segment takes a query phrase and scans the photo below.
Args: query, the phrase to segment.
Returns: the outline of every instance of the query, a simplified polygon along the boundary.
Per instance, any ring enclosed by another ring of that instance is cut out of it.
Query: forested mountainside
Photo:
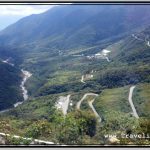
[[[19,100],[23,100],[22,95],[22,90],[21,92],[19,85],[20,87],[21,79],[22,79],[20,70],[15,67],[12,66],[8,64],[4,63],[1,60],[0,62],[0,111],[4,109],[7,109],[13,107],[14,103],[18,102]]]
[[[130,5],[117,5],[119,6],[113,5],[82,5],[84,6],[78,5],[72,5],[68,6],[58,6],[45,12],[41,14],[33,15],[26,17],[20,20],[16,23],[7,27],[7,28],[0,32],[1,44],[11,44],[16,43],[20,45],[21,44],[38,42],[38,45],[43,45],[50,47],[57,46],[56,48],[62,49],[77,47],[82,46],[80,45],[85,44],[88,46],[101,40],[127,32],[129,32],[133,29],[141,27],[150,23],[149,6],[144,6],[136,5],[138,6]]]
[[[20,70],[23,68],[31,72],[32,76],[25,85],[28,90],[29,99],[22,104],[0,115],[0,131],[4,131],[10,134],[17,134],[24,137],[38,138],[63,144],[99,144],[103,145],[108,144],[149,144],[149,140],[141,139],[122,139],[119,135],[132,133],[136,134],[141,133],[149,133],[150,125],[149,119],[150,119],[149,109],[150,95],[149,89],[150,75],[150,29],[149,25],[150,21],[150,13],[149,5],[70,5],[66,6],[58,6],[51,9],[44,13],[23,18],[14,24],[9,26],[0,33],[0,41],[1,45],[0,52],[0,56],[6,58],[11,57],[14,62],[16,67]],[[109,138],[105,138],[105,134],[118,134],[117,142],[107,143]],[[7,122],[9,128],[4,128]]]

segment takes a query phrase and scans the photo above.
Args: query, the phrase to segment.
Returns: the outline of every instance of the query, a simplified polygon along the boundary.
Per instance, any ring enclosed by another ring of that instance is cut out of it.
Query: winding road
[[[102,119],[101,118],[95,109],[93,105],[93,103],[95,99],[94,99],[90,101],[88,101],[88,103],[90,107],[94,113],[96,117],[97,119],[98,117],[98,122],[101,122]],[[82,98],[77,104],[76,108],[79,109],[80,109],[81,104],[84,99],[88,96],[96,96],[97,98],[98,94],[92,93],[88,93],[84,94],[84,96]]]
[[[109,58],[107,57],[105,57],[108,63],[109,62],[110,62]]]
[[[147,41],[147,46],[150,47],[150,41]]]
[[[132,37],[136,39],[136,40],[143,41],[144,41],[144,40],[138,37],[134,34],[132,34]]]
[[[142,39],[133,34],[132,33],[132,37],[136,39],[136,40],[143,41],[144,43],[145,40]],[[150,41],[146,41],[146,45],[149,47],[150,47]]]
[[[0,136],[5,137],[10,137],[10,136],[16,139],[20,139],[21,138],[22,139],[31,141],[31,143],[36,144],[36,143],[41,144],[45,144],[50,145],[55,144],[53,142],[41,140],[37,139],[27,138],[15,135],[11,136],[13,135],[2,133],[0,133]]]
[[[80,109],[80,106],[83,100],[88,96],[98,96],[98,94],[92,93],[88,93],[84,94],[84,95],[80,101],[78,102],[77,103],[77,104],[76,108],[79,109]]]
[[[2,60],[3,63],[6,63],[12,66],[14,66],[14,64],[10,62],[9,58],[5,60]]]
[[[136,110],[134,105],[133,102],[132,98],[134,89],[136,86],[131,86],[130,88],[128,100],[132,109],[134,117],[139,118],[139,117]]]
[[[82,75],[81,80],[82,83],[85,83],[84,79],[84,75]]]
[[[93,103],[95,99],[94,99],[90,101],[88,101],[88,103],[89,105],[93,111],[95,115],[98,119],[98,122],[101,122],[102,119],[101,118],[95,109],[93,105]]]

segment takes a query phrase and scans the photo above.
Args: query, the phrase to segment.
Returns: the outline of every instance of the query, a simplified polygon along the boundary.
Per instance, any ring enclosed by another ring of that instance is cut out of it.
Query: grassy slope
[[[139,42],[138,45],[134,44],[134,39],[131,39],[132,41],[125,39],[127,41],[122,40],[105,48],[112,51],[108,56],[113,62],[109,63],[105,60],[88,60],[83,57],[72,57],[69,52],[64,55],[60,56],[51,57],[49,52],[49,56],[41,55],[40,50],[34,58],[30,57],[24,62],[24,66],[26,64],[27,69],[33,70],[33,75],[28,83],[29,89],[29,94],[39,96],[53,94],[60,94],[64,92],[66,93],[70,92],[74,95],[76,95],[73,104],[75,105],[76,102],[79,101],[78,95],[81,94],[80,98],[86,92],[96,92],[100,93],[101,90],[107,88],[110,81],[107,80],[106,75],[114,73],[115,78],[122,76],[122,72],[126,74],[126,71],[129,75],[132,73],[129,71],[133,71],[133,75],[130,75],[134,79],[134,67],[138,73],[140,69],[143,70],[148,70],[147,62],[143,59],[137,63],[133,61],[135,60],[126,61],[126,59],[132,56],[136,53],[140,53],[141,46],[139,49]],[[91,72],[92,70],[97,71],[94,74],[94,78],[89,80],[84,84],[80,82],[81,76],[87,72]],[[119,84],[115,87],[125,85],[131,82],[122,82],[124,80],[128,80],[129,77],[125,79],[123,75],[121,80],[121,85]],[[124,55],[120,54],[124,51],[128,51],[128,53]],[[148,48],[143,44],[143,47],[147,52]],[[96,52],[100,51],[102,49],[96,49]],[[134,49],[133,54],[129,52]],[[128,42],[128,45],[125,45],[124,42]],[[88,48],[87,50],[87,54],[90,53]],[[129,111],[125,106],[124,110]],[[113,81],[115,79],[108,77]],[[114,83],[119,81],[117,80],[113,83]],[[104,83],[100,82],[104,80]],[[128,71],[124,70],[128,69]],[[104,43],[105,45],[105,40]],[[117,71],[117,76],[116,74]]]
[[[6,116],[13,116],[18,118],[22,118],[26,119],[25,118],[29,120],[40,119],[49,119],[55,110],[55,108],[56,110],[55,105],[54,105],[57,100],[59,96],[60,95],[51,95],[47,96],[39,97],[38,98],[26,101],[21,105],[20,105],[16,108],[15,109],[11,109],[10,111],[6,113]]]
[[[100,115],[104,121],[114,121],[118,120],[119,124],[126,124],[128,118],[130,121],[130,126],[132,126],[131,120],[134,119],[131,114],[132,111],[128,102],[128,95],[130,82],[126,82],[121,84],[116,85],[118,82],[118,77],[122,77],[121,79],[122,81],[130,79],[129,77],[125,79],[121,72],[129,74],[134,80],[134,76],[140,70],[144,71],[140,74],[143,74],[145,70],[149,70],[149,64],[147,60],[148,56],[149,49],[143,43],[139,43],[132,45],[134,41],[127,40],[128,45],[124,43],[124,41],[119,42],[115,45],[116,46],[112,45],[112,51],[109,55],[113,62],[109,63],[105,60],[94,60],[90,61],[84,58],[79,57],[72,57],[68,54],[60,57],[58,55],[54,57],[50,56],[45,56],[45,54],[40,58],[41,51],[33,58],[29,58],[24,64],[29,69],[33,70],[33,76],[30,80],[29,86],[29,90],[34,89],[31,93],[36,93],[38,97],[42,93],[44,93],[42,97],[37,98],[34,100],[28,101],[14,110],[11,111],[10,114],[19,118],[27,118],[32,120],[39,118],[39,119],[43,118],[48,119],[53,113],[54,108],[53,107],[55,102],[58,98],[59,95],[66,95],[71,92],[71,99],[73,102],[73,106],[71,109],[69,106],[69,111],[74,110],[76,104],[82,97],[86,92],[97,92],[101,95],[95,100],[94,105],[97,111]],[[148,111],[149,104],[147,98],[148,100],[149,95],[148,93],[149,85],[144,84],[137,87],[137,92],[135,88],[135,98],[139,100],[135,104],[139,112],[139,109],[144,116],[149,116]],[[84,84],[80,82],[81,76],[82,75],[89,71],[89,73],[92,69],[97,71],[94,73],[94,78],[88,81]],[[115,79],[116,80],[112,79],[116,88],[112,87],[113,88],[108,89],[107,84],[111,84],[105,77],[107,72],[111,76],[113,71]],[[82,104],[81,108],[88,109],[87,100],[85,100]],[[104,86],[99,81],[100,77],[102,82],[106,79]],[[140,55],[141,53],[141,48],[144,52],[145,49],[145,54]],[[148,82],[143,80],[146,78],[143,79],[136,82]],[[136,54],[138,62],[133,56]],[[40,85],[35,88],[33,88],[38,83]],[[80,50],[76,53],[80,53],[82,49],[78,49]],[[147,89],[147,91],[143,91],[142,88]],[[101,50],[96,49],[96,53]],[[87,48],[87,54],[90,53]],[[102,93],[99,92],[103,89]],[[61,90],[65,88],[65,91]],[[142,103],[139,106],[138,103]],[[133,74],[130,73],[133,71]],[[136,73],[134,72],[136,69]],[[140,102],[143,101],[143,103]]]
[[[102,92],[99,96],[94,102],[94,105],[97,111],[103,119],[104,120],[109,120],[111,118],[117,118],[116,113],[121,114],[123,118],[124,115],[128,115],[130,116],[131,109],[129,104],[128,102],[128,98],[129,86],[125,86],[125,87],[111,89],[107,89],[103,91]]]
[[[97,97],[94,103],[95,107],[98,112],[103,118],[105,120],[109,119],[110,118],[114,118],[118,117],[116,116],[111,113],[113,111],[123,115],[121,116],[127,115],[131,116],[130,114],[132,111],[129,104],[128,100],[129,86],[125,86],[125,87],[111,89],[107,89],[103,91],[102,92],[98,98]],[[145,84],[137,84],[135,89],[133,93],[133,102],[138,113],[140,117],[145,117],[149,118],[150,116],[149,111],[150,91],[149,93],[150,85],[147,83],[143,83]]]
[[[143,117],[150,118],[150,110],[149,112],[150,104],[150,84],[146,83],[144,84],[138,84],[136,88],[135,87],[135,92],[133,93],[134,99],[133,97],[134,103],[136,108],[138,113],[139,113],[139,116]]]

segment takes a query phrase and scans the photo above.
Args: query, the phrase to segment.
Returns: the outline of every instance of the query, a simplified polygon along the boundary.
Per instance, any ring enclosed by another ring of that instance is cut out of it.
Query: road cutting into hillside
[[[132,34],[132,37],[136,39],[136,40],[143,41],[144,41],[144,40],[138,37],[134,34]]]
[[[101,118],[95,109],[93,105],[93,103],[95,99],[94,99],[90,101],[88,101],[88,103],[89,105],[93,111],[95,115],[98,120],[98,122],[101,122],[102,119]]]
[[[4,133],[0,133],[0,138],[1,136],[4,137],[12,137],[16,139],[20,139],[27,140],[31,141],[31,144],[37,144],[35,143],[42,144],[46,145],[44,144],[49,145],[54,145],[54,142],[41,140],[38,139],[28,138],[15,135],[12,135]]]
[[[12,66],[14,66],[14,64],[12,63],[10,63],[9,59],[5,59],[7,60],[2,60],[3,63],[6,63]]]
[[[147,46],[150,47],[150,41],[147,41]]]
[[[77,105],[76,108],[79,109],[80,109],[81,104],[84,99],[86,99],[87,96],[98,96],[98,94],[92,93],[88,93],[84,94],[84,95],[78,103],[77,101]]]
[[[145,40],[142,39],[133,34],[132,33],[132,37],[139,41],[143,41],[144,43]],[[150,41],[146,41],[146,45],[149,47],[150,47]]]
[[[85,83],[84,79],[84,75],[82,75],[81,80],[82,83]]]
[[[138,119],[139,117],[136,110],[134,105],[133,102],[132,98],[133,96],[133,92],[136,86],[131,86],[130,88],[128,100],[132,109],[133,113],[133,116]]]

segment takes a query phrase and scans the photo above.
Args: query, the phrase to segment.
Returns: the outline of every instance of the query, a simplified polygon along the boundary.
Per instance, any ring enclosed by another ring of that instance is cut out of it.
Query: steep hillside
[[[4,63],[0,61],[0,111],[4,109],[6,109],[14,106],[12,105],[17,102],[18,101],[19,101],[23,100],[22,96],[22,92],[20,88],[21,79],[22,79],[20,70],[8,64]]]
[[[148,26],[150,22],[150,17],[149,6],[141,5],[84,5],[80,6],[76,5],[71,5],[67,6],[59,6],[38,15],[32,15],[24,18],[0,32],[0,54],[1,58],[6,58],[11,57],[12,60],[19,69],[24,69],[32,72],[32,76],[26,84],[28,91],[29,99],[22,104],[0,115],[0,131],[4,131],[10,133],[17,133],[22,136],[36,138],[41,138],[45,140],[51,140],[55,143],[70,144],[108,144],[104,134],[119,134],[136,133],[134,134],[149,132],[149,118],[148,105],[149,101],[150,65],[150,29]],[[9,92],[12,85],[17,86],[20,81],[20,73],[18,69],[10,65],[1,63],[2,76],[0,85],[3,85],[2,96],[6,96],[5,93]],[[129,143],[133,144],[150,143],[147,141],[128,139],[120,139],[119,144]],[[12,96],[11,100],[8,98],[6,107],[2,108],[8,108],[21,97],[16,96],[14,100]],[[9,123],[9,128],[4,128],[7,120]],[[97,113],[102,120],[100,122],[95,115]],[[134,107],[137,111],[140,118],[136,117]],[[64,108],[66,113],[66,117],[63,116]]]
[[[45,45],[52,47],[51,45],[55,46],[58,48],[64,49],[72,47],[79,46],[84,45],[82,44],[90,45],[97,42],[97,41],[121,34],[136,28],[141,27],[150,23],[149,21],[150,19],[149,10],[148,6],[140,6],[124,5],[126,6],[120,5],[116,6],[110,5],[82,5],[84,6],[76,5],[70,6],[58,6],[51,9],[44,13],[37,15],[33,15],[24,18],[20,20],[16,23],[8,27],[2,31],[0,33],[1,44],[16,44],[14,43],[21,44],[35,42],[35,41],[40,42],[39,44],[45,43]],[[139,16],[142,18],[139,20]]]
[[[68,70],[70,75],[73,74],[69,71],[75,70],[75,75],[74,73],[73,79],[78,77],[82,74],[81,71],[81,63],[85,69],[92,63],[89,61],[85,61],[83,56],[79,58],[72,55],[80,55],[84,54],[85,56],[97,53],[101,50],[123,38],[133,30],[140,28],[149,24],[150,17],[149,10],[149,6],[135,5],[81,5],[70,5],[68,6],[58,6],[51,9],[44,13],[36,15],[33,15],[23,18],[16,23],[7,27],[7,28],[0,32],[0,43],[1,41],[0,55],[6,55],[7,57],[11,57],[16,61],[16,65],[26,68],[34,73],[31,84],[29,85],[30,93],[36,95],[39,91],[43,91],[42,86],[49,88],[50,80],[47,84],[47,78],[51,78],[56,74],[63,74],[65,68]],[[139,16],[142,18],[139,21]],[[98,64],[99,62],[96,64],[101,68]],[[94,61],[91,66],[95,63]],[[72,66],[69,64],[74,64]]]

